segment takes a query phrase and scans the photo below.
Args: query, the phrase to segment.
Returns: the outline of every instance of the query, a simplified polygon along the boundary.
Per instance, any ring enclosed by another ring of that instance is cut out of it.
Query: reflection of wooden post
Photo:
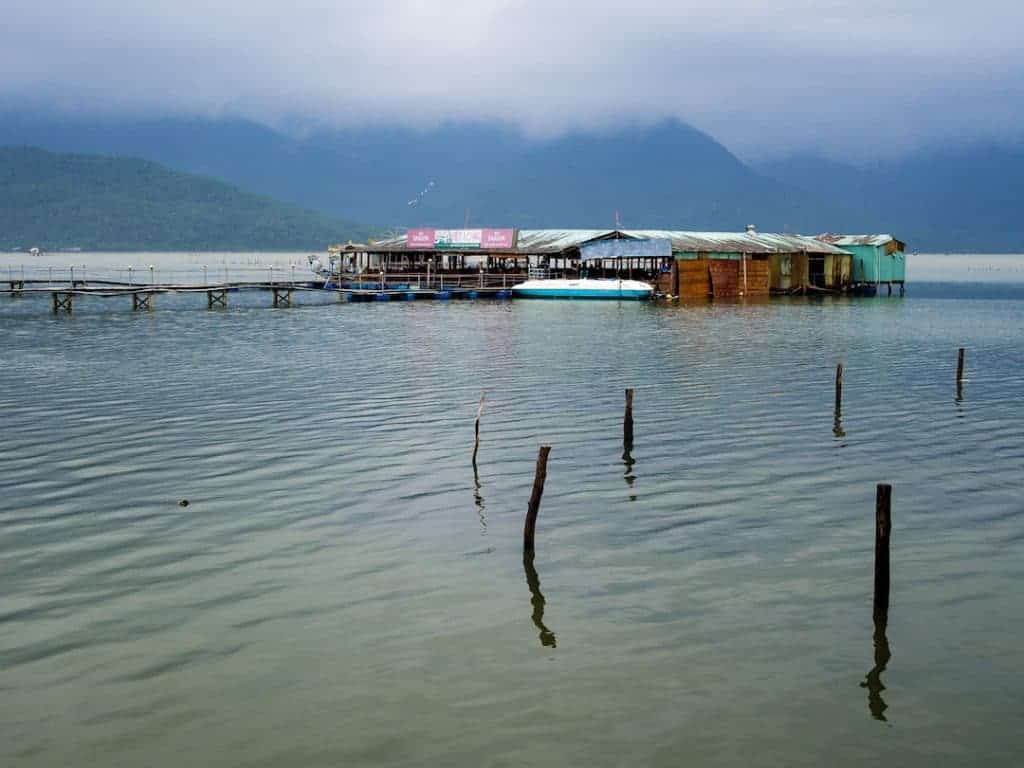
[[[624,445],[627,449],[632,446],[633,440],[633,421],[632,410],[634,389],[628,387],[625,391],[625,410],[623,426]]]
[[[881,678],[892,656],[886,632],[887,628],[887,615],[876,612],[874,618],[873,653],[874,665],[860,686],[868,690],[868,700],[869,710],[873,718],[879,721],[886,722],[885,711],[889,708],[881,693],[886,690]]]
[[[875,561],[874,604],[875,615],[887,614],[889,602],[890,578],[890,546],[891,524],[891,496],[892,486],[888,484],[878,484],[876,495]]]
[[[842,396],[843,372],[843,364],[839,363],[836,370],[835,391],[834,421],[833,428],[833,433],[836,438],[841,438],[845,437],[845,433],[842,427],[841,418]]]
[[[523,559],[524,569],[528,586],[531,593],[532,620],[539,632],[539,638],[543,647],[557,648],[557,640],[555,634],[544,625],[544,613],[546,602],[545,598],[540,589],[540,581],[539,576],[534,566],[534,552],[524,552]]]
[[[835,410],[837,414],[841,411],[842,399],[843,375],[843,367],[842,363],[838,363],[836,368],[835,389]]]
[[[481,395],[478,407],[478,410],[475,422],[475,442],[472,457],[472,463],[475,469],[477,462],[477,457],[480,440],[480,420],[483,412],[486,393],[484,390]]]
[[[546,445],[541,445],[539,451],[536,465],[534,482],[528,508],[524,530],[524,553],[532,553],[534,549],[534,539],[536,520],[546,480],[546,466],[551,447]]]

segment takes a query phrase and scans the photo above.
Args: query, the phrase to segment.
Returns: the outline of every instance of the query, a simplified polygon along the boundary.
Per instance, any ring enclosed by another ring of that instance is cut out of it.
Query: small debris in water
[[[186,499],[182,500],[178,502],[178,507],[185,507],[189,506],[190,502]]]

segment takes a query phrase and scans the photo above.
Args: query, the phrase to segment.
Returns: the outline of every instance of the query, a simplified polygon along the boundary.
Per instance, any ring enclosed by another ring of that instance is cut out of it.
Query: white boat
[[[556,298],[589,299],[642,300],[652,298],[654,288],[648,283],[632,280],[582,278],[580,279],[530,279],[511,288],[513,296],[519,298]]]

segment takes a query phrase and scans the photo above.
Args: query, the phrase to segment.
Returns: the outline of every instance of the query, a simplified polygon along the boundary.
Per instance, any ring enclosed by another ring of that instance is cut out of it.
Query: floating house
[[[518,249],[553,258],[555,267],[577,263],[655,282],[659,293],[691,298],[714,296],[749,296],[814,291],[841,291],[849,288],[852,255],[842,249],[811,237],[786,234],[759,233],[751,226],[744,233],[734,233],[663,230],[524,230],[519,234]]]
[[[749,226],[745,232],[735,233],[621,229],[465,230],[410,230],[408,234],[367,245],[358,263],[373,269],[422,271],[431,265],[434,270],[455,271],[519,272],[537,268],[602,277],[619,276],[653,282],[661,294],[689,297],[756,295],[817,291],[845,291],[851,284],[852,253],[820,239],[798,235],[761,233]]]
[[[879,285],[887,285],[890,295],[894,284],[898,286],[902,296],[905,282],[905,244],[888,234],[861,235],[851,235],[827,233],[816,236],[818,240],[840,248],[853,255],[851,279],[853,288],[872,294],[877,293]]]
[[[902,244],[887,236],[860,237],[840,235],[807,236],[759,232],[749,225],[745,232],[695,232],[676,230],[602,229],[445,230],[419,229],[365,245],[347,246],[347,270],[394,273],[411,272],[438,275],[504,275],[511,281],[540,269],[553,276],[619,277],[652,282],[659,294],[692,298],[847,291],[857,284],[876,281],[903,283]]]

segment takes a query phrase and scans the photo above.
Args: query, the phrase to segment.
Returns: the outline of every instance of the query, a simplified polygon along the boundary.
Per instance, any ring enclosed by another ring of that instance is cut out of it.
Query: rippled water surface
[[[158,296],[153,313],[131,313],[125,299],[78,301],[73,316],[52,316],[44,299],[0,297],[0,576],[0,766],[837,765],[1014,765],[1024,748],[1024,310],[1023,291],[967,298],[935,286],[901,300],[804,299],[674,306],[625,303],[506,302],[343,304],[309,293],[297,308],[272,310],[266,294],[234,295],[229,310],[208,312],[201,296]],[[887,628],[876,632],[871,609],[874,497],[876,482],[894,484],[893,587]],[[553,445],[532,568],[521,556],[523,519],[539,444]],[[623,388],[635,387],[635,447],[623,456]],[[487,390],[477,479],[470,463],[477,400]],[[839,360],[846,366],[842,419],[833,414],[833,374]],[[957,347],[967,347],[966,383],[958,402],[954,380]]]

